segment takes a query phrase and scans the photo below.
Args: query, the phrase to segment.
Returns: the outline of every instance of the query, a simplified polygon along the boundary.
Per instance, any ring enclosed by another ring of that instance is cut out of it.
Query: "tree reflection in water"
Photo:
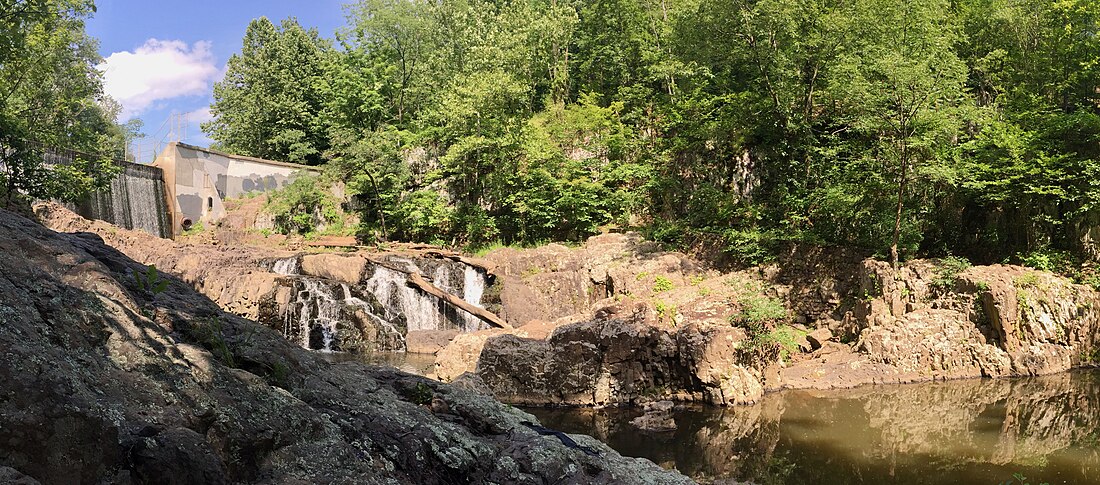
[[[705,482],[734,480],[761,483],[855,484],[859,483],[998,484],[1021,472],[1032,483],[1100,484],[1100,372],[1093,371],[1023,379],[974,380],[823,391],[790,391],[769,395],[759,405],[720,409],[689,407],[676,411],[677,431],[664,433],[641,432],[628,423],[641,412],[623,409],[530,410],[546,425],[570,432],[588,433],[606,442],[625,455],[645,457]]]

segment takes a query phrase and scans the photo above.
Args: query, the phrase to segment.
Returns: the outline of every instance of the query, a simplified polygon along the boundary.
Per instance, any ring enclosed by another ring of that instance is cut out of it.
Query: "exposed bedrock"
[[[147,292],[132,275],[146,268],[91,234],[57,234],[19,216],[0,210],[0,387],[0,480],[22,483],[133,483],[137,484],[302,483],[691,483],[687,479],[644,460],[624,458],[590,437],[572,436],[581,445],[598,452],[592,456],[551,436],[543,436],[523,422],[536,419],[483,395],[407,374],[352,362],[332,364],[286,340],[279,332],[225,312],[181,279],[166,275],[165,292]]]
[[[526,404],[607,405],[668,398],[684,401],[698,401],[716,404],[737,404],[754,402],[763,395],[762,373],[754,368],[742,350],[746,337],[742,330],[735,328],[700,328],[693,326],[671,331],[644,324],[611,320],[571,324],[560,327],[546,340],[530,339],[507,334],[491,337],[485,341],[476,365],[476,374],[498,399],[508,402]]]
[[[1075,284],[1053,274],[1016,266],[1000,265],[972,267],[951,278],[944,278],[929,261],[918,261],[905,266],[897,278],[886,263],[868,260],[861,276],[867,297],[854,319],[860,329],[856,347],[872,361],[890,365],[899,372],[925,379],[938,379],[1048,374],[1095,363],[1100,343],[1100,298],[1094,289]]]
[[[162,272],[175,275],[228,311],[279,330],[288,339],[308,349],[361,352],[407,349],[409,332],[466,332],[489,328],[494,325],[469,311],[484,311],[481,307],[497,300],[484,296],[491,278],[485,267],[452,255],[431,253],[313,254],[298,254],[268,248],[183,244],[150,236],[142,232],[120,229],[103,222],[85,220],[56,204],[37,204],[36,213],[49,228],[67,232],[93,232],[140,263],[154,265]],[[409,284],[414,273],[420,286]]]
[[[502,296],[506,313],[515,317],[513,298],[522,294],[522,310],[533,318],[513,331],[486,331],[461,336],[437,354],[438,377],[447,380],[474,373],[499,399],[528,404],[607,405],[663,399],[731,404],[756,401],[763,391],[787,388],[833,388],[875,383],[898,383],[961,378],[1048,374],[1100,363],[1100,297],[1095,290],[1049,273],[1008,265],[979,266],[953,272],[938,260],[913,260],[896,271],[881,261],[803,251],[789,255],[777,266],[726,274],[703,270],[683,254],[658,252],[630,235],[604,235],[577,249],[550,246],[525,252],[506,250],[488,255],[506,282]],[[742,357],[760,342],[730,325],[728,318],[766,297],[781,300],[787,310],[786,325],[805,324],[803,338],[786,362],[749,360]],[[549,326],[550,332],[526,330]]]

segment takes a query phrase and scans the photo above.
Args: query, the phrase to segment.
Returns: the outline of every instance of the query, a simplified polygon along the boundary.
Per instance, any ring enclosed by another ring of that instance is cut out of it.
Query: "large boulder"
[[[614,320],[570,324],[560,327],[546,340],[524,338],[513,335],[503,335],[486,339],[477,364],[477,374],[499,399],[507,402],[527,404],[605,405],[630,403],[658,399],[707,402],[720,405],[753,403],[763,395],[762,373],[746,361],[742,348],[747,345],[746,335],[739,329],[728,327],[701,328],[691,325],[678,330],[664,329],[644,324]]]

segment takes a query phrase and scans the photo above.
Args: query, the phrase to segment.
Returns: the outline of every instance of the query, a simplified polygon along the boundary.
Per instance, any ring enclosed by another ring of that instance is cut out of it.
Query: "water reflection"
[[[331,362],[343,362],[352,361],[393,367],[406,372],[423,376],[434,372],[436,358],[434,354],[406,352],[384,352],[362,353],[332,352],[320,352],[316,354]]]
[[[592,434],[628,456],[642,456],[703,481],[752,481],[758,483],[799,483],[854,484],[860,483],[997,484],[1020,472],[1032,483],[1100,484],[1100,372],[1085,372],[1037,378],[1002,380],[974,380],[899,386],[882,386],[840,391],[791,391],[767,396],[760,405],[732,408],[687,408],[677,412],[678,431],[664,434],[642,433],[628,423],[640,412],[633,410],[532,410],[547,426]]]

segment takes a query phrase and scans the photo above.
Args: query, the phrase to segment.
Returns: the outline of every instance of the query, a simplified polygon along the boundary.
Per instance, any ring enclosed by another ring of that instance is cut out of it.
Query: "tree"
[[[318,37],[316,30],[305,31],[294,19],[285,19],[278,28],[264,17],[252,21],[246,31],[241,52],[229,58],[225,78],[214,85],[214,101],[210,107],[215,119],[202,125],[202,129],[212,137],[222,149],[245,155],[317,166],[323,162],[322,154],[328,147],[326,120],[320,116],[324,102],[320,88],[325,58],[330,55],[328,45]]]
[[[102,93],[101,73],[94,68],[101,60],[96,51],[96,42],[84,33],[84,19],[94,11],[91,2],[71,0],[44,0],[40,1],[15,2],[11,9],[0,13],[0,182],[9,206],[18,193],[29,197],[77,200],[92,189],[105,186],[115,176],[115,165],[109,160],[113,150],[111,136],[119,131],[107,106],[111,103]]]
[[[864,136],[865,144],[859,156],[874,159],[893,179],[896,204],[889,250],[891,263],[897,267],[906,203],[913,183],[935,173],[929,162],[946,160],[945,148],[952,143],[961,124],[958,108],[965,103],[963,88],[966,78],[966,68],[952,50],[957,34],[950,20],[950,4],[940,0],[923,0],[900,3],[887,0],[862,0],[855,2],[849,52],[841,56],[832,81],[833,94],[855,132]]]

